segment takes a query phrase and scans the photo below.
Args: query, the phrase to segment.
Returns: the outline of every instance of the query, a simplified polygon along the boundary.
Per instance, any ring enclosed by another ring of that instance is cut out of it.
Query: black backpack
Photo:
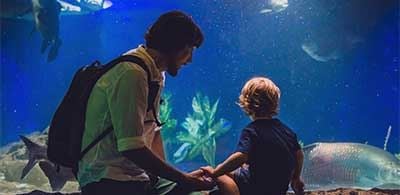
[[[85,126],[85,117],[88,100],[92,90],[99,78],[109,70],[119,63],[127,61],[132,62],[140,66],[147,74],[149,91],[148,96],[148,100],[147,111],[153,110],[155,121],[145,121],[148,122],[156,122],[158,126],[162,125],[156,117],[156,112],[154,108],[154,102],[158,93],[159,87],[158,81],[151,81],[151,75],[149,70],[145,63],[138,57],[130,55],[124,55],[110,62],[105,65],[101,65],[97,60],[90,65],[81,68],[76,72],[67,92],[57,109],[52,119],[49,130],[48,137],[48,146],[47,153],[48,159],[57,165],[60,165],[71,168],[75,174],[77,173],[79,160],[94,146],[102,139],[112,131],[112,126],[105,130],[82,151],[81,150],[82,138]]]

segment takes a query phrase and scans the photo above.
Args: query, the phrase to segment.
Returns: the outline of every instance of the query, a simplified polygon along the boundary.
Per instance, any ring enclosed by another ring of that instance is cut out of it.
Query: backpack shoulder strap
[[[106,136],[110,133],[111,133],[113,129],[112,126],[108,128],[104,131],[84,149],[80,154],[79,160],[81,160],[86,153],[92,148],[100,141]]]
[[[148,80],[148,83],[150,83],[152,79],[150,71],[148,67],[142,59],[136,56],[130,55],[123,55],[112,61],[108,64],[105,66],[111,66],[106,68],[108,70],[117,64],[121,63],[122,62],[130,62],[134,63],[138,65],[146,72]]]

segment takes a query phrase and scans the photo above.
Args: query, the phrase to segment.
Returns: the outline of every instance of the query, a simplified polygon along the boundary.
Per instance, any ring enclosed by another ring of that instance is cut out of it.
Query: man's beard
[[[168,74],[173,77],[175,77],[177,75],[178,71],[179,70],[175,67],[169,67],[167,70]]]
[[[170,76],[174,77],[178,74],[178,70],[175,60],[170,59],[168,63],[167,64],[167,71]]]

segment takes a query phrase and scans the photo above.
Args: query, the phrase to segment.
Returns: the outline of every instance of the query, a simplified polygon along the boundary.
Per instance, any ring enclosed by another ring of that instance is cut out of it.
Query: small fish
[[[288,1],[289,0],[268,0],[267,3],[267,7],[261,10],[260,11],[259,13],[261,14],[276,13],[283,11],[289,6]]]
[[[27,164],[22,171],[21,180],[25,178],[25,177],[38,162],[39,166],[42,170],[48,179],[51,187],[53,191],[57,191],[61,190],[67,181],[76,181],[75,177],[72,171],[72,169],[61,166],[58,167],[48,160],[47,155],[47,146],[40,145],[31,141],[30,139],[24,136],[20,135],[21,140],[22,140],[27,148],[29,159]]]
[[[322,62],[326,62],[332,60],[336,60],[340,58],[341,57],[341,53],[337,50],[336,49],[332,50],[324,50],[322,47],[322,49],[318,46],[316,42],[306,42],[302,44],[301,47],[303,50],[305,52],[312,58],[317,61]]]
[[[305,41],[302,43],[301,47],[305,53],[306,53],[312,58],[317,61],[321,62],[325,62],[337,60],[341,58],[346,54],[354,49],[357,45],[363,41],[361,38],[354,35],[347,34],[342,36],[336,36],[332,35],[331,37],[327,37],[323,38],[324,36],[320,35],[320,37]]]

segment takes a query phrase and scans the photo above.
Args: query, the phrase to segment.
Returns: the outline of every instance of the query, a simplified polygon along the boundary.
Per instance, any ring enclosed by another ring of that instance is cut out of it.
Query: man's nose
[[[192,55],[193,57],[192,53],[191,53],[187,61],[187,63],[191,63],[192,61]]]

